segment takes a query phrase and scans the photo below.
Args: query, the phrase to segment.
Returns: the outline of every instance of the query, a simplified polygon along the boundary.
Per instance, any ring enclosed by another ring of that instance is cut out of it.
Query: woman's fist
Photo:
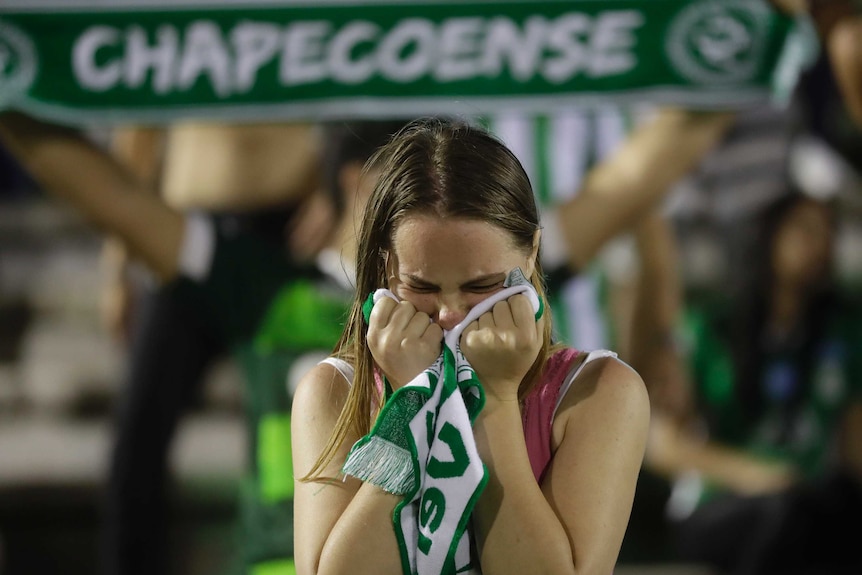
[[[434,363],[441,353],[443,333],[442,329],[438,324],[432,323],[429,316],[422,312],[418,312],[412,304],[406,301],[398,302],[389,297],[382,297],[374,305],[370,314],[367,338],[369,348],[376,362],[395,390],[402,387]]]
[[[505,401],[516,400],[519,386],[538,355],[543,341],[543,317],[537,322],[529,298],[521,293],[506,300],[496,303],[492,309],[481,316],[467,327],[462,334],[460,344],[461,351],[474,369],[488,397]]]

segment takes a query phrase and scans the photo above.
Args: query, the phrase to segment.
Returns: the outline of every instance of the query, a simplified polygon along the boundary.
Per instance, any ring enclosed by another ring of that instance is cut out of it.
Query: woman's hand
[[[529,299],[522,293],[498,303],[466,328],[462,334],[460,342],[461,351],[470,363],[482,383],[488,399],[504,401],[516,401],[520,384],[535,360],[541,347],[544,317],[537,321]]]
[[[394,389],[402,387],[434,363],[440,354],[442,349],[443,329],[437,324],[432,322],[427,314],[420,312],[408,301],[397,302],[389,297],[384,297],[375,303],[369,318],[367,341],[372,355]]]

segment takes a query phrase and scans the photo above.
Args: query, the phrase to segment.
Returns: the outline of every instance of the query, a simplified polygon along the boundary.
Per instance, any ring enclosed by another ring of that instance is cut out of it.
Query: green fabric
[[[0,5],[0,43],[6,55],[0,73],[0,106],[19,107],[33,114],[72,124],[165,122],[188,117],[233,120],[313,119],[450,114],[482,114],[515,106],[541,113],[556,105],[659,102],[698,108],[745,107],[765,103],[777,92],[788,93],[807,54],[797,36],[798,23],[771,8],[765,0],[515,0],[494,3],[477,0],[432,3],[403,0],[363,3],[344,0],[316,3],[290,1],[250,3],[240,0],[225,0],[211,4],[188,0],[4,0]]]
[[[268,414],[261,419],[258,428],[258,470],[260,479],[261,497],[267,504],[283,499],[292,498],[294,490],[291,442],[291,422],[289,414]]]
[[[332,348],[342,333],[346,314],[344,290],[302,279],[297,279],[281,289],[269,309],[256,335],[255,344],[258,350],[264,353],[279,349],[297,349]]]
[[[296,570],[293,560],[277,560],[262,563],[255,565],[251,570],[250,575],[296,575]]]

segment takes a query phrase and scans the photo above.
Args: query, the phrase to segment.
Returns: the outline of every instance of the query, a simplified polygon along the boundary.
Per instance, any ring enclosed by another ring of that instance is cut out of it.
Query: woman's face
[[[528,278],[533,274],[539,236],[537,234],[533,250],[528,252],[515,245],[511,234],[496,226],[476,219],[442,218],[434,216],[416,215],[406,217],[395,230],[393,241],[393,251],[388,255],[387,270],[389,289],[402,299],[410,302],[420,311],[426,313],[445,330],[451,329],[463,319],[471,308],[492,294],[502,289],[505,278],[512,269],[520,267]]]
[[[785,216],[774,238],[773,249],[773,263],[776,280],[780,282],[810,285],[820,280],[827,271],[832,252],[833,232],[828,212],[825,207],[813,202],[802,202],[793,207]]]

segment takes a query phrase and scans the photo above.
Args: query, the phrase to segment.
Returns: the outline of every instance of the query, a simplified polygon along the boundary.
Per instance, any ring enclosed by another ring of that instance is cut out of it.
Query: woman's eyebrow
[[[503,272],[497,272],[483,275],[473,278],[462,284],[459,287],[469,286],[477,284],[490,282],[495,283],[501,282],[505,280],[507,274]],[[422,287],[438,287],[436,285],[413,274],[407,273],[402,273],[401,276],[413,284]]]
[[[430,287],[437,287],[432,283],[412,274],[406,273],[402,273],[401,276],[406,279],[410,282],[414,284],[419,286]]]
[[[499,272],[495,273],[488,274],[474,278],[461,285],[464,286],[468,286],[478,284],[485,284],[489,282],[494,283],[504,282],[507,274],[503,272]]]

